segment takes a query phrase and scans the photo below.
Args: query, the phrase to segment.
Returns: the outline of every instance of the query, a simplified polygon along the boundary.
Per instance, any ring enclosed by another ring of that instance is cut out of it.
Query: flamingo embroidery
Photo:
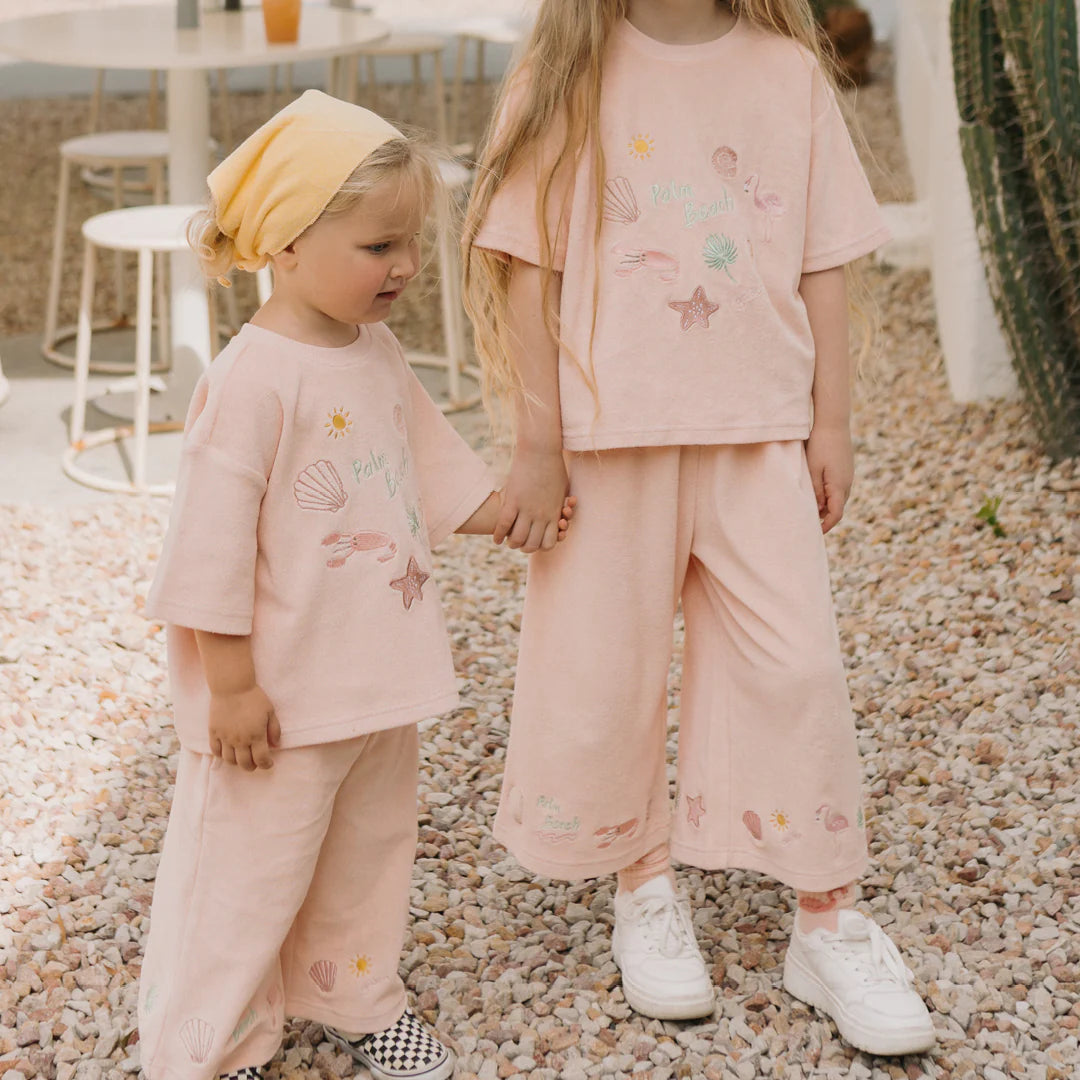
[[[831,807],[827,804],[823,804],[817,809],[815,817],[819,821],[823,821],[827,831],[837,833],[845,830],[849,828],[849,821],[843,814],[833,811]]]
[[[753,199],[756,208],[765,215],[765,226],[764,239],[766,243],[771,242],[772,234],[772,223],[774,218],[779,218],[785,214],[786,209],[780,196],[772,192],[760,193],[760,177],[756,174],[752,174],[746,181],[744,185],[744,192],[750,192],[753,184]]]
[[[331,568],[343,567],[347,559],[357,552],[366,551],[376,551],[385,548],[385,552],[376,556],[379,562],[387,562],[397,554],[397,545],[388,534],[377,531],[362,531],[355,533],[330,533],[322,539],[322,546],[332,546],[334,557],[328,560],[326,565]]]
[[[616,276],[627,277],[641,269],[649,270],[657,273],[661,281],[672,282],[679,277],[679,261],[669,254],[661,251],[630,248],[615,244],[611,251],[619,257],[619,266],[615,269]]]

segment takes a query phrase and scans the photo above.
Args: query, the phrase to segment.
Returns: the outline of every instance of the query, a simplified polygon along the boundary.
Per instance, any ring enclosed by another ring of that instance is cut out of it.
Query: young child
[[[274,264],[274,294],[222,352],[196,387],[188,417],[172,521],[147,606],[148,615],[167,622],[170,671],[181,750],[170,822],[157,878],[139,1002],[142,1065],[150,1080],[259,1077],[279,1046],[286,1014],[315,1020],[377,1078],[446,1078],[453,1072],[453,1055],[410,1013],[398,970],[416,842],[417,720],[455,708],[459,699],[429,550],[451,532],[492,533],[498,508],[488,470],[450,426],[410,370],[383,318],[419,267],[418,236],[438,183],[437,159],[370,112],[310,90],[252,135],[209,178],[213,209],[192,223],[193,242],[209,274]]]
[[[531,566],[525,602],[511,734],[495,834],[533,871],[567,880],[618,872],[613,948],[628,1002],[649,1017],[688,1018],[712,1013],[715,995],[695,939],[688,904],[674,892],[671,857],[704,869],[744,867],[776,877],[797,891],[798,911],[783,973],[789,992],[831,1014],[844,1038],[870,1053],[924,1051],[935,1039],[931,1019],[893,942],[853,907],[857,880],[867,863],[855,733],[835,625],[823,536],[840,518],[853,479],[845,264],[873,250],[888,235],[836,104],[807,0],[544,0],[520,64],[509,74],[466,225],[466,291],[489,388],[516,408],[516,449],[496,536],[529,553],[554,526],[568,489],[582,499],[572,542]],[[674,610],[681,601],[686,623],[676,800],[672,817],[665,763],[666,689]]]

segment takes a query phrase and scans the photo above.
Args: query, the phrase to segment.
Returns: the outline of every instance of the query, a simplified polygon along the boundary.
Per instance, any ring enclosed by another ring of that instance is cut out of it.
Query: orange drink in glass
[[[267,43],[291,43],[296,41],[298,37],[301,8],[301,0],[262,0],[262,7]]]

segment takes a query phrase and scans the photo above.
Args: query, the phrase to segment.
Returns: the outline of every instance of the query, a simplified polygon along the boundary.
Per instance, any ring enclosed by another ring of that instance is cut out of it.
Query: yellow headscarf
[[[233,240],[237,255],[236,263],[241,269],[254,272],[266,264],[269,256],[283,250],[317,219],[352,172],[375,148],[392,139],[403,137],[398,130],[373,112],[329,96],[317,90],[309,90],[254,132],[211,173],[207,181],[216,206],[218,227]]]

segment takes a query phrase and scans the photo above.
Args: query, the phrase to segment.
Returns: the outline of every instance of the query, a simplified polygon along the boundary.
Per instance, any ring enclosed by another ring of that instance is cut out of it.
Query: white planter
[[[931,265],[939,330],[951,392],[959,402],[1016,395],[1018,386],[985,279],[958,133],[960,121],[956,105],[950,45],[948,0],[905,0],[898,5],[895,44],[897,56],[897,92],[905,143],[919,199],[927,201],[932,241]]]

